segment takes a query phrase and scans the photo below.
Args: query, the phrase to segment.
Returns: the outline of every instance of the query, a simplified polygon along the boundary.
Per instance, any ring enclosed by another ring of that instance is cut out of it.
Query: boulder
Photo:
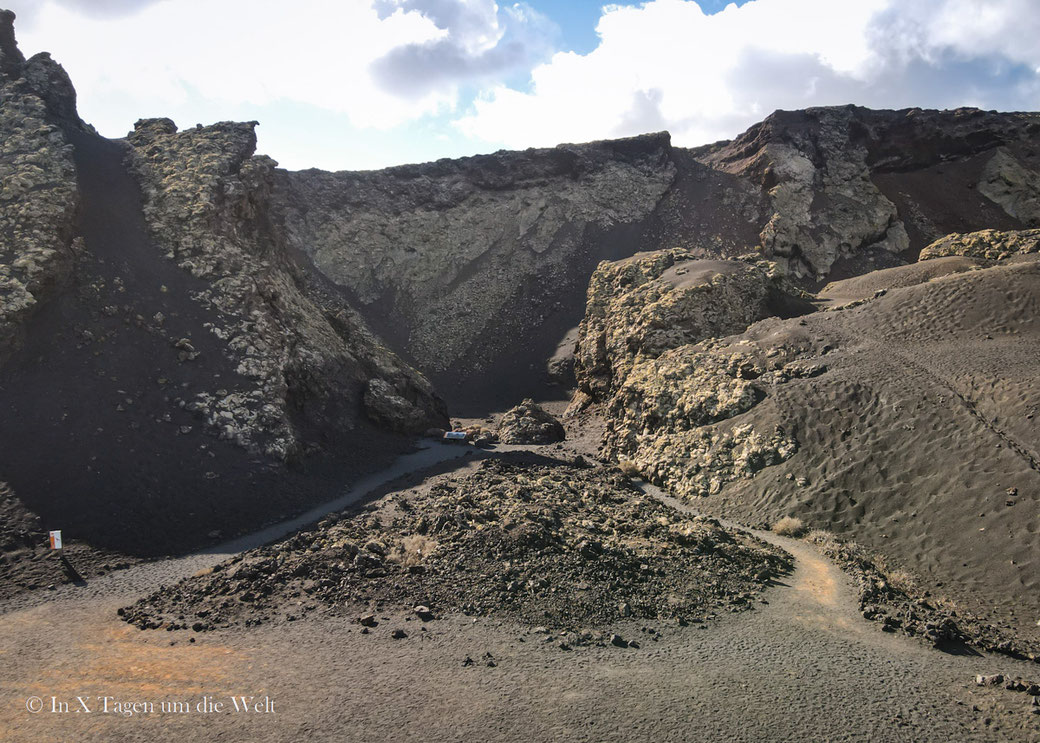
[[[526,399],[519,405],[513,408],[503,415],[499,423],[498,438],[504,444],[532,444],[541,445],[559,442],[565,439],[565,429],[559,421],[530,399]]]
[[[597,401],[604,401],[621,386],[636,362],[657,358],[665,351],[713,337],[741,332],[758,319],[775,315],[789,317],[814,311],[806,294],[786,281],[774,264],[749,256],[739,260],[713,260],[683,248],[643,253],[621,261],[600,264],[590,282],[585,317],[578,330],[575,372],[579,389]]]

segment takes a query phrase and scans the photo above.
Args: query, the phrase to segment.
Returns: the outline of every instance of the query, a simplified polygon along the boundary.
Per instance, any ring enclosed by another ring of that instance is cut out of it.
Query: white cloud
[[[756,0],[708,16],[692,0],[655,0],[639,6],[606,6],[598,26],[600,45],[586,56],[562,52],[534,70],[526,91],[496,85],[477,98],[472,111],[457,122],[462,131],[471,137],[512,147],[537,146],[635,134],[657,128],[668,128],[678,144],[692,145],[729,137],[776,109],[847,103],[881,106],[1007,105],[1036,108],[1036,80],[1022,80],[1014,66],[1040,64],[1040,7],[1032,0]]]
[[[400,44],[373,62],[369,70],[382,89],[407,97],[415,97],[448,84],[492,79],[517,69],[529,70],[534,63],[549,56],[556,28],[548,19],[524,4],[501,8],[492,0],[376,0],[375,6],[382,17],[391,12],[417,11],[445,32],[440,38]]]
[[[98,6],[67,0],[12,0],[16,13],[22,4],[31,7],[26,28],[19,24],[18,33],[23,51],[50,50],[69,72],[80,95],[81,113],[107,134],[121,134],[130,124],[119,118],[119,133],[104,106],[94,107],[95,101],[132,100],[142,112],[180,106],[193,97],[217,101],[229,108],[242,105],[264,106],[281,101],[307,105],[346,115],[354,126],[384,128],[454,109],[465,70],[433,74],[437,60],[426,58],[422,69],[408,69],[408,59],[401,60],[394,72],[399,76],[426,75],[426,84],[406,90],[395,89],[373,73],[377,63],[403,50],[448,49],[465,65],[469,57],[492,54],[508,31],[521,27],[512,12],[500,12],[492,0],[383,0],[374,7],[370,0],[296,0],[291,4],[269,0],[185,0],[154,3],[111,0]],[[515,59],[526,61],[523,48],[514,42],[511,48]]]
[[[18,36],[24,53],[48,49],[68,70],[79,93],[81,115],[109,136],[122,136],[137,117],[170,115],[183,126],[225,118],[260,119],[261,148],[290,167],[366,167],[509,147],[542,146],[670,129],[677,144],[694,145],[734,136],[775,109],[849,103],[880,107],[975,105],[1003,109],[1040,109],[1040,4],[1035,0],[756,0],[707,16],[694,0],[655,0],[638,5],[605,6],[596,29],[600,42],[591,53],[553,52],[560,29],[523,2],[481,0],[216,0],[6,0],[19,15]]]

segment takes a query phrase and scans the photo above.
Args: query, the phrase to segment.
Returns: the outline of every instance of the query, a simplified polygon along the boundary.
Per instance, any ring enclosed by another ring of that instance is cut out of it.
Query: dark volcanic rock
[[[1040,132],[1038,115],[988,113],[966,108],[953,111],[873,111],[854,106],[777,112],[733,141],[685,151],[670,145],[666,134],[548,149],[510,152],[360,173],[278,172],[274,193],[291,245],[345,293],[388,342],[428,374],[454,405],[474,411],[538,392],[550,381],[570,382],[569,354],[560,348],[585,312],[582,295],[598,261],[624,259],[641,251],[682,248],[703,257],[729,259],[757,249],[791,276],[814,282],[826,277],[838,279],[911,261],[923,247],[945,234],[989,228],[1020,229],[1040,225],[1040,158],[1034,145]]]
[[[122,611],[125,620],[142,627],[182,627],[193,616],[205,616],[206,627],[270,620],[297,609],[298,600],[357,616],[359,607],[372,603],[389,604],[410,612],[418,599],[434,614],[453,611],[515,617],[533,624],[565,626],[608,625],[618,620],[618,605],[625,603],[634,618],[680,617],[702,618],[724,610],[747,610],[750,598],[773,576],[790,568],[787,556],[746,535],[723,528],[713,520],[680,513],[639,492],[619,472],[586,468],[517,464],[486,459],[475,474],[440,481],[425,492],[397,497],[385,497],[375,509],[328,521],[318,529],[232,559],[210,573],[161,590]]]
[[[708,338],[744,331],[753,322],[771,316],[789,317],[814,311],[807,296],[784,279],[775,265],[746,255],[743,260],[704,260],[703,253],[674,249],[637,255],[618,262],[600,264],[590,282],[586,315],[579,328],[576,357],[576,376],[579,389],[595,401],[604,402],[622,384],[635,363],[660,356],[664,351]]]
[[[545,363],[566,331],[580,320],[582,293],[598,260],[623,255],[676,177],[667,133],[630,139],[523,152],[508,152],[363,173],[307,171],[279,174],[274,195],[284,216],[288,241],[313,262],[314,267],[356,301],[373,326],[458,402],[469,403],[480,395],[514,399],[545,382]]]
[[[528,399],[503,414],[498,424],[498,439],[504,444],[530,444],[541,445],[559,442],[565,440],[565,431],[563,425],[550,414],[531,400]]]
[[[247,530],[305,507],[356,474],[379,466],[410,446],[409,435],[447,422],[444,406],[426,379],[385,347],[344,300],[307,281],[291,259],[269,201],[274,162],[252,156],[255,139],[251,125],[221,124],[180,134],[169,120],[144,121],[126,141],[104,140],[78,120],[70,78],[45,54],[25,60],[15,47],[11,13],[0,16],[0,177],[0,401],[1,478],[18,494],[11,514],[39,520],[27,551],[0,564],[6,585],[27,585],[48,529],[61,528],[69,542],[143,555],[172,553]]]
[[[1017,229],[1040,225],[1040,161],[1034,145],[1040,133],[1040,117],[1036,114],[1001,114],[974,109],[879,111],[849,106],[777,112],[733,141],[697,149],[698,160],[756,182],[769,197],[771,213],[759,234],[764,253],[795,275],[818,279],[837,272],[835,278],[900,263],[945,233],[984,228]]]
[[[47,80],[38,79],[44,61],[38,56],[26,63],[15,43],[13,25],[14,13],[0,10],[0,184],[0,232],[4,237],[0,244],[0,365],[18,342],[29,317],[68,280],[77,247],[75,221],[79,200],[72,149],[58,122],[48,110],[50,99],[70,103],[74,117],[75,97],[62,93],[51,95]]]
[[[681,496],[710,495],[698,507],[756,524],[794,515],[810,526],[849,536],[898,563],[912,564],[930,590],[980,614],[1007,623],[1024,638],[1037,641],[1038,583],[1031,563],[1040,546],[1030,512],[1040,497],[1040,441],[1034,420],[1040,392],[1035,350],[1040,342],[1040,264],[1035,253],[1008,253],[1015,240],[1030,249],[1034,241],[1004,233],[983,233],[945,241],[957,254],[847,280],[820,296],[836,298],[833,308],[798,318],[760,320],[742,333],[680,346],[635,364],[607,405],[606,453]]]
[[[283,459],[295,455],[308,444],[307,430],[351,430],[359,417],[358,400],[368,417],[396,431],[416,434],[447,421],[446,410],[427,381],[380,344],[346,303],[325,303],[320,295],[308,293],[297,277],[280,229],[272,224],[270,202],[275,162],[255,155],[254,124],[225,123],[178,132],[170,120],[160,119],[139,122],[130,136],[132,164],[145,196],[144,215],[158,247],[181,267],[209,285],[192,297],[215,314],[208,331],[226,344],[225,352],[237,366],[235,383],[222,382],[223,394],[211,389],[197,393],[188,405],[226,438]]]

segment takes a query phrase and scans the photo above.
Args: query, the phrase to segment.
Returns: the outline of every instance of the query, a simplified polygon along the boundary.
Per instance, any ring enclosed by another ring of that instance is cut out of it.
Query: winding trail
[[[189,555],[142,563],[125,570],[113,572],[92,580],[84,586],[64,584],[51,591],[34,591],[25,593],[0,603],[0,617],[13,611],[43,604],[51,606],[69,601],[79,601],[118,596],[124,600],[132,600],[165,584],[171,584],[200,570],[216,565],[237,554],[281,538],[314,523],[359,501],[377,489],[403,477],[426,470],[453,459],[461,459],[472,452],[470,448],[424,441],[423,448],[401,456],[389,467],[359,480],[340,496],[320,504],[297,516]]]
[[[859,616],[854,590],[837,566],[801,542],[755,531],[750,532],[795,556],[795,570],[765,594],[755,610],[688,627],[662,626],[656,640],[633,621],[620,622],[614,630],[641,643],[639,650],[590,647],[567,653],[513,622],[450,616],[420,627],[400,614],[387,613],[369,635],[348,619],[327,616],[295,623],[207,633],[139,631],[116,618],[115,610],[146,592],[315,521],[408,474],[462,460],[469,449],[438,445],[401,458],[392,468],[358,483],[339,498],[296,518],[197,555],[139,565],[77,587],[29,595],[0,607],[0,740],[5,741],[321,741],[785,741],[1040,741],[1040,718],[1023,708],[1009,715],[1003,706],[1007,692],[973,687],[972,675],[1002,670],[1029,676],[1037,667],[994,658],[945,655],[906,637],[885,634]],[[218,700],[243,694],[274,699],[274,713],[160,713],[158,703],[167,699],[197,704],[206,694]],[[127,716],[99,713],[105,695],[121,701],[154,701],[156,711]],[[38,715],[26,711],[26,699],[38,695],[48,707]],[[49,712],[51,696],[72,703],[68,713]],[[694,510],[647,485],[645,491],[683,510]],[[93,711],[74,713],[76,696],[83,696]],[[407,627],[408,640],[392,640],[390,630]],[[463,658],[482,659],[464,668]],[[494,667],[482,660],[490,652]]]

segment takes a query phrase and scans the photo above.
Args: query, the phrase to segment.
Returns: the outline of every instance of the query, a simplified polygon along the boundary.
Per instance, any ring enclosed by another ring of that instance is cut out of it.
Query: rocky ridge
[[[920,260],[926,260],[956,256],[960,256],[992,262],[1002,261],[1014,255],[1022,255],[1040,252],[1040,229],[1011,231],[984,230],[967,234],[953,233],[932,243],[921,252]]]
[[[144,216],[159,247],[182,268],[211,285],[193,298],[220,318],[208,330],[226,343],[240,377],[251,382],[227,393],[202,392],[188,405],[231,440],[283,459],[298,454],[303,443],[299,427],[353,429],[358,402],[371,419],[400,432],[415,434],[446,421],[446,411],[426,379],[403,364],[369,332],[360,318],[346,305],[324,306],[300,286],[277,229],[271,226],[271,197],[275,164],[270,158],[253,156],[256,142],[253,124],[225,123],[178,132],[170,120],[139,121],[130,137],[132,165],[145,197]]]
[[[207,628],[298,618],[309,610],[339,611],[364,616],[372,606],[418,607],[425,620],[449,612],[508,617],[561,629],[608,626],[625,618],[702,620],[721,612],[751,609],[753,598],[771,578],[789,569],[789,558],[778,550],[706,518],[682,514],[643,494],[619,472],[588,467],[486,460],[472,474],[442,479],[426,489],[391,494],[363,511],[328,518],[314,530],[234,558],[211,572],[160,590],[121,611],[126,620],[141,627]]]
[[[1035,603],[1017,593],[1013,599],[999,588],[1014,581],[1032,582],[1027,565],[1036,546],[1032,511],[1015,510],[1022,502],[1035,503],[1040,487],[1034,418],[1036,305],[1040,283],[1032,233],[983,232],[967,236],[952,235],[924,253],[930,259],[837,282],[820,292],[820,310],[795,319],[766,318],[731,336],[686,343],[634,364],[606,403],[605,454],[683,497],[706,496],[697,507],[752,523],[769,523],[794,514],[812,526],[852,536],[897,564],[912,564],[930,589],[998,623],[1005,634],[1029,638],[1036,632]],[[942,550],[915,548],[941,541]]]
[[[453,404],[479,408],[544,392],[546,383],[570,384],[568,348],[585,309],[579,299],[599,262],[675,247],[709,258],[732,259],[752,251],[775,262],[782,273],[807,285],[913,262],[922,248],[945,234],[983,229],[1018,230],[1038,226],[1040,160],[1033,145],[1040,128],[1036,114],[1001,114],[973,109],[878,111],[848,106],[777,112],[732,141],[688,150],[671,145],[667,133],[549,149],[510,152],[367,172],[279,172],[273,196],[284,216],[288,241],[317,273],[332,280],[391,346],[427,373]]]
[[[63,69],[44,53],[25,60],[15,44],[12,12],[0,13],[0,224],[0,390],[2,478],[18,494],[7,503],[13,521],[36,520],[42,530],[61,528],[85,572],[90,549],[143,556],[186,550],[291,514],[328,495],[330,478],[338,484],[390,460],[427,427],[447,423],[446,408],[427,380],[378,340],[348,302],[305,274],[292,260],[270,198],[275,162],[254,155],[253,125],[224,123],[179,133],[168,119],[143,120],[125,140],[106,140],[77,118],[75,90]],[[4,553],[3,572],[10,585],[38,584],[46,573],[23,561],[17,538]]]
[[[14,348],[32,311],[68,281],[76,250],[83,250],[76,234],[75,221],[79,198],[71,147],[51,109],[66,113],[62,106],[75,106],[74,93],[70,100],[62,87],[54,91],[54,85],[69,83],[64,71],[43,53],[26,60],[15,44],[13,25],[14,13],[0,10],[0,133],[0,229],[0,337],[0,362]]]
[[[366,173],[280,172],[275,195],[284,214],[288,241],[361,307],[378,331],[445,389],[495,373],[504,387],[515,363],[495,366],[500,359],[537,350],[543,364],[522,364],[521,373],[537,377],[551,349],[578,313],[562,311],[583,291],[594,263],[628,248],[617,243],[651,213],[676,176],[667,133],[623,140],[473,157]]]
[[[941,112],[920,110],[877,111],[851,106],[776,112],[734,140],[695,150],[699,161],[758,183],[770,200],[770,212],[759,236],[764,255],[778,262],[789,274],[819,280],[835,272],[847,275],[904,263],[934,238],[968,227],[1020,228],[1040,225],[1040,161],[1032,144],[1040,131],[1040,118],[1035,114],[1004,114],[968,109]]]

